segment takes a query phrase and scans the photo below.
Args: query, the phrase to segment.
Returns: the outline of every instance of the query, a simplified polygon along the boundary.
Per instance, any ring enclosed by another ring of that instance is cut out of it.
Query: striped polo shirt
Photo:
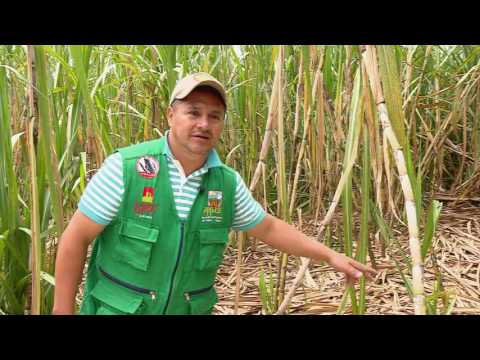
[[[101,167],[88,184],[80,200],[78,208],[83,213],[98,224],[107,225],[113,220],[118,213],[125,189],[123,181],[123,167],[121,154],[117,152],[107,158]],[[203,175],[212,167],[220,166],[222,164],[216,151],[212,149],[209,153],[206,163],[202,167],[186,177],[181,164],[173,156],[166,140],[165,153],[167,159],[170,181],[178,215],[182,220],[187,218],[195,199],[198,194]],[[265,218],[266,214],[262,207],[252,196],[240,175],[235,170],[237,182],[234,205],[234,216],[232,229],[238,231],[245,231],[257,225]],[[169,136],[167,131],[165,136]]]

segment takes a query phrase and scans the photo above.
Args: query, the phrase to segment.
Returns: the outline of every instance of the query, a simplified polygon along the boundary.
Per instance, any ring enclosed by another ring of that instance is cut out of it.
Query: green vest
[[[200,190],[186,221],[181,221],[176,211],[165,152],[165,137],[120,149],[123,161],[123,177],[125,190],[118,214],[96,239],[89,263],[81,314],[210,314],[218,298],[213,286],[218,268],[223,260],[223,255],[228,239],[228,233],[233,221],[234,199],[236,184],[235,172],[225,165],[210,168],[203,176]]]

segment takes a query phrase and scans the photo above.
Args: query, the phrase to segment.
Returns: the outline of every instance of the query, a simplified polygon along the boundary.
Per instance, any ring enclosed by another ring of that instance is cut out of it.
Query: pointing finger
[[[372,268],[368,266],[354,260],[353,259],[350,263],[353,267],[359,270],[365,274],[368,277],[372,275],[376,275],[378,272]]]

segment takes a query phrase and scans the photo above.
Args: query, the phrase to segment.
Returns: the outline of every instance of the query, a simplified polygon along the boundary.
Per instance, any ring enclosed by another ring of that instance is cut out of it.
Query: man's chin
[[[193,154],[200,156],[204,156],[208,155],[208,154],[213,147],[203,146],[194,146],[196,147],[191,147],[190,150]]]

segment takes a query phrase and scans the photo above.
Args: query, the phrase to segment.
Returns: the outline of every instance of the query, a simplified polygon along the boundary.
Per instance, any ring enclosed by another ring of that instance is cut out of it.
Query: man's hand
[[[377,271],[372,268],[357,261],[340,253],[336,252],[332,253],[327,261],[327,263],[337,271],[345,273],[347,285],[352,285],[364,275],[367,279],[371,280],[373,275],[377,274]]]

